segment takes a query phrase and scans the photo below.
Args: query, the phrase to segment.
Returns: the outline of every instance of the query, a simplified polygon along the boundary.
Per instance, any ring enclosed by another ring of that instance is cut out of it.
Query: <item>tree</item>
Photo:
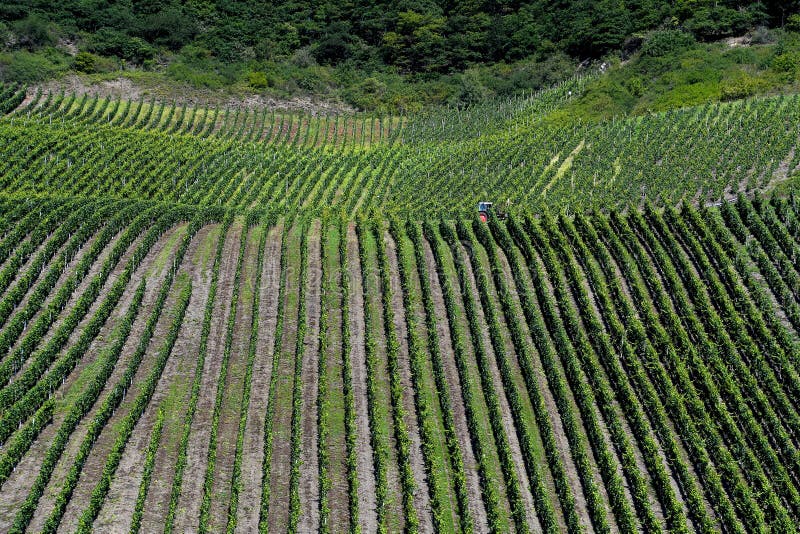
[[[446,65],[444,50],[444,38],[442,34],[446,21],[444,17],[410,11],[399,13],[395,31],[387,32],[383,38],[383,47],[388,61],[407,72],[429,72],[442,70]]]
[[[54,45],[57,41],[57,27],[52,23],[41,15],[34,13],[21,20],[16,22],[13,26],[13,30],[17,37],[17,41],[19,45],[30,50],[37,49],[46,46]]]

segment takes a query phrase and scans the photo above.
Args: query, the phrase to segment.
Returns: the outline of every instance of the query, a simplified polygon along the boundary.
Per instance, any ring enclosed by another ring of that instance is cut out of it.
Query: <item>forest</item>
[[[549,87],[592,65],[627,59],[639,51],[653,34],[666,34],[668,39],[655,40],[668,48],[683,39],[703,43],[751,33],[765,42],[768,30],[800,30],[799,1],[626,0],[542,0],[526,1],[488,0],[314,1],[123,0],[68,0],[56,3],[39,0],[10,0],[0,4],[0,81],[31,84],[73,73],[104,78],[124,72],[142,85],[154,79],[212,90],[237,88],[282,97],[309,95],[341,101],[356,108],[390,111],[415,109],[431,103],[467,103],[495,95],[506,96]]]

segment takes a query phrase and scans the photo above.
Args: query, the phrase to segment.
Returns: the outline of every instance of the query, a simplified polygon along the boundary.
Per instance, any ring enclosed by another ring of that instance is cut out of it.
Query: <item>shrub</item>
[[[154,58],[156,54],[156,49],[141,38],[135,37],[131,37],[121,32],[104,28],[91,35],[87,44],[87,50],[96,54],[107,56],[115,56],[137,64],[141,64],[145,61]]]
[[[774,42],[774,38],[772,34],[768,28],[763,26],[758,26],[753,32],[751,38],[751,44],[768,44]]]
[[[75,57],[73,63],[73,69],[79,72],[90,73],[95,72],[96,56],[88,52],[79,52]]]
[[[640,97],[644,94],[645,90],[643,79],[637,76],[635,76],[623,81],[623,85],[633,97]]]
[[[264,89],[270,86],[269,81],[265,73],[260,71],[255,71],[248,74],[248,82],[249,86],[255,89]]]
[[[771,63],[771,67],[776,71],[783,73],[792,74],[796,73],[800,68],[800,52],[788,52],[786,53],[780,54],[774,57]]]
[[[91,73],[107,73],[119,70],[121,63],[119,59],[99,56],[85,52],[79,52],[73,60],[73,69],[80,72]],[[83,69],[78,68],[79,64],[83,64]]]
[[[788,31],[800,33],[800,13],[798,14],[794,14],[788,17],[785,24],[785,29]]]
[[[26,51],[19,51],[7,54],[0,54],[0,78],[3,82],[34,83],[52,78],[67,69],[66,61],[59,61],[59,58],[51,58],[41,54],[36,54]]]
[[[721,87],[721,100],[734,100],[749,97],[754,95],[760,90],[763,85],[763,81],[746,73],[742,73],[741,75],[734,79],[724,81]]]
[[[668,30],[656,32],[649,36],[642,47],[642,55],[650,57],[662,57],[690,47],[695,44],[695,38],[690,34],[677,30]]]
[[[458,87],[454,99],[454,104],[460,106],[469,106],[479,104],[485,102],[489,96],[489,91],[483,84],[478,75],[475,71],[467,71],[458,77],[459,81]]]
[[[722,6],[698,9],[686,23],[686,28],[702,40],[712,40],[744,33],[750,27],[761,22],[762,14],[756,10],[751,11],[734,9]]]
[[[216,72],[193,68],[193,67],[183,61],[178,60],[171,63],[166,70],[168,76],[174,80],[187,83],[198,88],[205,88],[218,89],[224,86],[224,79]]]
[[[46,46],[51,46],[56,44],[58,36],[58,30],[57,26],[38,14],[31,14],[25,18],[14,23],[13,30],[17,37],[17,43],[22,47],[33,50]]]

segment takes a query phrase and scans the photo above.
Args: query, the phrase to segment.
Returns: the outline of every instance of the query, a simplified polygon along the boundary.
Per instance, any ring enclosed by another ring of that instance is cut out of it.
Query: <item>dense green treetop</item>
[[[781,26],[800,9],[800,2],[771,0],[756,2],[741,0],[532,0],[413,0],[279,1],[231,0],[65,0],[57,3],[45,0],[13,0],[0,3],[0,18],[18,37],[20,44],[32,47],[49,43],[56,33],[68,36],[85,36],[88,49],[138,62],[154,57],[158,46],[177,51],[188,44],[228,61],[246,58],[267,59],[292,53],[307,45],[318,63],[335,64],[350,60],[362,63],[387,63],[407,72],[442,72],[486,61],[512,60],[562,50],[578,58],[595,58],[623,46],[631,35],[667,24],[679,25],[694,33],[699,39],[712,39],[737,34],[758,25]]]
[[[595,0],[315,0],[307,3],[294,0],[62,0],[6,0],[0,3],[0,81],[30,83],[57,77],[64,73],[111,74],[123,70],[213,90],[238,86],[279,97],[310,95],[340,101],[363,110],[408,111],[430,103],[468,104],[489,95],[510,95],[546,87],[572,76],[580,63],[595,59],[598,65],[612,56],[625,59],[645,47],[648,55],[661,56],[684,41],[713,41],[769,27],[800,31],[800,0]],[[654,31],[662,36],[652,40]]]

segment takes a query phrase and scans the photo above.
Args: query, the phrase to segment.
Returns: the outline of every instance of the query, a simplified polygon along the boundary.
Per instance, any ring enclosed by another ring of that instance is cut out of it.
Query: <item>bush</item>
[[[686,21],[686,28],[702,40],[712,40],[735,35],[740,35],[755,24],[761,23],[762,14],[758,12],[734,9],[721,6],[711,8],[703,8],[696,11],[692,17]]]
[[[305,68],[309,68],[317,65],[316,61],[309,47],[305,47],[297,50],[293,53],[290,59],[290,63],[296,67]]]
[[[268,88],[270,84],[268,79],[265,73],[260,71],[256,71],[248,73],[248,85],[255,89],[263,89]]]
[[[669,55],[681,50],[689,48],[695,44],[695,38],[690,34],[677,30],[668,30],[656,32],[649,36],[642,47],[642,55],[649,57],[661,57]]]
[[[87,45],[87,51],[106,56],[115,56],[137,64],[141,64],[145,61],[154,58],[156,54],[156,49],[141,38],[135,37],[131,37],[123,33],[113,30],[103,28],[90,36]]]
[[[68,66],[65,58],[59,58],[56,54],[47,55],[39,53],[33,53],[26,51],[18,51],[7,54],[0,54],[0,81],[30,84],[46,80],[55,77],[66,70]]]
[[[788,17],[785,24],[785,30],[792,32],[800,33],[800,14],[793,14]]]
[[[793,74],[797,73],[800,68],[800,52],[789,52],[781,54],[774,57],[771,63],[772,69],[780,73]]]
[[[772,34],[769,29],[763,26],[758,26],[753,32],[751,38],[751,44],[759,45],[760,44],[768,44],[774,42],[774,38]]]
[[[658,111],[688,107],[698,105],[721,98],[719,83],[712,81],[700,82],[687,85],[678,86],[671,90],[666,92],[653,100],[649,107],[654,111]]]
[[[103,57],[87,52],[79,52],[74,58],[72,67],[75,71],[89,74],[94,73],[103,73],[112,72],[118,69],[118,60]]]
[[[142,34],[147,40],[156,44],[166,46],[176,51],[191,41],[197,31],[194,18],[188,16],[180,6],[174,6],[151,14],[146,18],[142,27]]]
[[[358,109],[365,110],[376,110],[385,108],[387,92],[387,85],[382,81],[374,77],[366,77],[362,81],[347,85],[343,93],[344,100]]]
[[[196,88],[204,88],[217,89],[221,88],[225,85],[224,80],[219,74],[201,69],[197,69],[182,61],[178,60],[173,62],[167,67],[166,72],[169,77],[177,81],[184,82]]]
[[[56,44],[58,37],[58,30],[57,26],[41,16],[37,14],[31,14],[25,18],[14,23],[13,30],[17,37],[17,43],[22,47],[33,50],[46,46],[51,46]]]
[[[485,102],[489,96],[489,91],[483,84],[478,75],[475,71],[468,71],[458,76],[459,83],[452,103],[457,106],[471,106]]]
[[[645,90],[643,79],[637,76],[635,76],[630,78],[623,81],[623,85],[633,97],[640,97],[644,94]]]
[[[764,84],[762,80],[745,73],[734,79],[724,81],[721,88],[721,99],[725,101],[746,98],[757,94]]]
[[[8,27],[4,22],[0,21],[0,49],[9,45],[12,37]]]
[[[73,63],[73,69],[78,72],[91,73],[95,72],[96,56],[90,53],[86,52],[79,52],[75,57]]]
[[[348,41],[348,35],[341,33],[328,36],[318,43],[313,49],[313,55],[317,62],[324,65],[335,65],[344,61],[352,55],[351,47]]]

